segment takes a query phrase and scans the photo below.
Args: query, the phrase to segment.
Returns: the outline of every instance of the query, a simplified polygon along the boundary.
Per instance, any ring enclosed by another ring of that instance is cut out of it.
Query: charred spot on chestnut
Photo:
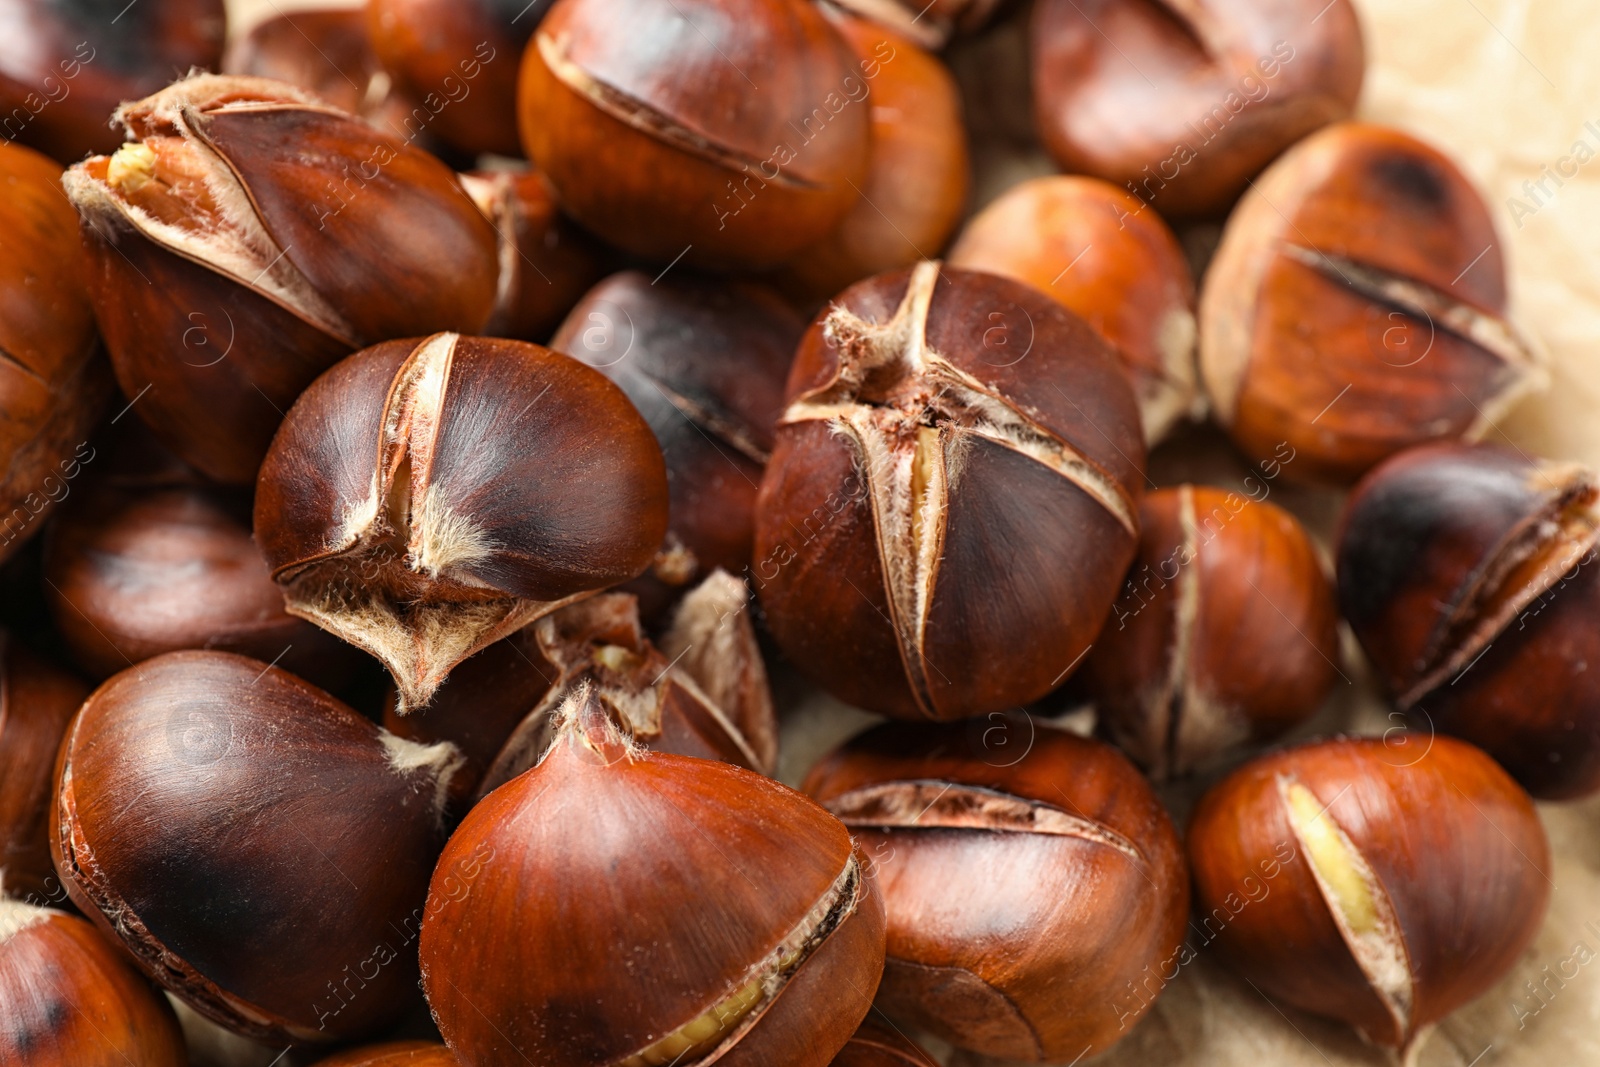
[[[754,581],[778,644],[798,664],[842,700],[899,717],[949,719],[1027,704],[1059,685],[1082,657],[1104,620],[1135,550],[1144,453],[1136,401],[1116,358],[1089,326],[1039,291],[1008,279],[924,262],[911,270],[880,276],[847,289],[816,321],[803,339],[789,380],[789,400],[757,502]]]
[[[421,938],[424,986],[444,1039],[466,1067],[494,1067],[518,1055],[551,1067],[694,1065],[713,1062],[825,1067],[867,1014],[883,967],[884,909],[846,828],[803,795],[736,766],[641,749],[589,688],[581,686],[560,709],[554,742],[537,766],[492,793],[469,814],[446,848],[432,883]]]
[[[404,709],[425,705],[455,664],[544,614],[644,571],[667,529],[667,489],[662,455],[647,425],[616,385],[574,359],[522,342],[439,334],[422,340],[388,342],[352,355],[313,383],[287,415],[262,466],[255,504],[255,535],[291,611],[375,655],[392,673]]]

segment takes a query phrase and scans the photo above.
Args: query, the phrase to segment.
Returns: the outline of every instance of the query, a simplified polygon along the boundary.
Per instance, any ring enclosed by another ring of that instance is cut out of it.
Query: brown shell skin
[[[550,344],[595,368],[619,385],[650,425],[665,457],[670,497],[667,540],[653,569],[627,587],[640,596],[646,617],[657,617],[698,578],[718,567],[739,574],[748,568],[752,550],[755,500],[765,461],[772,451],[775,423],[782,412],[785,382],[794,349],[807,323],[772,291],[755,283],[714,281],[673,272],[655,282],[640,272],[614,274],[592,290],[572,309]],[[676,542],[693,555],[689,561],[673,551]]]
[[[69,483],[94,454],[86,439],[105,408],[112,386],[91,314],[75,213],[60,192],[60,166],[28,149],[0,141],[0,465],[0,562],[42,528],[44,515],[70,491]]]
[[[1326,11],[1319,0],[1166,0],[1133,6],[1112,0],[1042,0],[1031,13],[1031,40],[1034,103],[1039,136],[1065,170],[1104,178],[1146,199],[1167,218],[1217,215],[1225,211],[1251,180],[1283,150],[1325,124],[1351,115],[1363,81],[1365,48],[1354,4],[1338,0]]]
[[[316,1062],[315,1067],[459,1067],[459,1062],[445,1046],[433,1042],[410,1041],[368,1046],[341,1053]]]
[[[1452,331],[1443,312],[1411,313],[1363,295],[1347,282],[1352,268],[1324,272],[1293,255],[1327,255],[1408,280],[1433,292],[1457,314],[1472,314],[1506,331],[1506,277],[1499,239],[1481,194],[1447,157],[1404,132],[1347,121],[1317,133],[1277,160],[1230,218],[1201,297],[1200,367],[1216,418],[1248,458],[1259,463],[1287,444],[1297,456],[1284,470],[1294,481],[1348,484],[1389,455],[1429,440],[1479,436],[1516,396],[1538,385],[1542,373],[1527,351],[1514,363]]]
[[[88,686],[28,650],[0,631],[0,871],[7,894],[35,901],[59,902],[62,892],[51,861],[49,845],[49,814],[53,797],[53,763],[68,724],[89,692]]]
[[[73,901],[109,936],[122,942],[145,970],[198,1011],[226,1027],[267,1042],[325,1042],[372,1034],[406,1010],[415,980],[415,939],[429,877],[442,841],[440,766],[431,760],[401,769],[380,729],[348,707],[286,672],[238,655],[189,651],[158,656],[107,681],[88,699],[61,746],[52,850]]]
[[[936,1067],[936,1061],[898,1030],[874,1018],[863,1025],[834,1059],[830,1067]]]
[[[0,137],[33,146],[66,165],[91,152],[110,152],[122,141],[106,121],[120,103],[150,94],[190,69],[215,69],[223,51],[226,29],[224,0],[144,0],[127,11],[113,0],[0,0],[0,22],[9,28],[0,49]]]
[[[514,1053],[551,1067],[586,1067],[635,1054],[730,997],[827,896],[856,853],[844,827],[805,797],[764,777],[722,763],[628,749],[617,742],[591,745],[565,730],[541,764],[493,792],[469,814],[444,851],[431,889],[422,934],[423,981],[434,1016],[450,1047],[467,1067],[502,1065]],[[756,1012],[731,1046],[718,1046],[718,1066],[826,1067],[866,1015],[882,972],[883,903],[863,871],[856,905]],[[529,894],[529,884],[556,887],[549,893]]]
[[[780,265],[834,229],[854,203],[867,172],[870,150],[868,106],[846,95],[862,87],[858,62],[819,9],[801,0],[557,0],[541,24],[524,56],[518,92],[518,115],[523,145],[575,218],[615,246],[665,263],[683,254],[686,264],[748,269]]]
[[[889,913],[888,962],[877,1002],[887,1013],[980,1054],[1029,1061],[1065,1061],[1091,1047],[1091,1055],[1115,1043],[1147,1006],[1125,1013],[1116,1000],[1125,983],[1177,963],[1188,912],[1188,879],[1177,834],[1154,792],[1130,762],[1109,745],[1026,720],[937,725],[887,724],[868,730],[827,756],[807,776],[804,789],[826,806],[853,789],[890,782],[953,784],[1042,803],[1116,834],[1139,853],[1139,860],[1101,841],[1081,837],[963,828],[874,827],[868,819],[850,824],[861,848],[874,857],[875,877]],[[1004,728],[1023,751],[1021,756],[990,733]]]
[[[186,1067],[188,1059],[181,1030],[169,1004],[88,921],[63,912],[46,912],[43,918],[8,936],[0,936],[0,1062],[34,1067]],[[21,905],[0,902],[0,914]]]
[[[1313,543],[1295,517],[1275,505],[1221,489],[1189,486],[1153,491],[1141,503],[1141,542],[1138,556],[1111,616],[1082,667],[1080,679],[1096,704],[1099,730],[1157,776],[1188,772],[1244,742],[1257,742],[1278,736],[1315,713],[1335,682],[1340,655],[1334,592]],[[1194,617],[1180,619],[1184,583],[1194,583]]]
[[[989,23],[993,15],[1005,5],[1005,0],[935,0],[925,3],[920,0],[839,0],[838,6],[865,19],[874,19],[892,31],[908,36],[924,49],[941,49],[954,37],[972,35]]]
[[[1187,838],[1196,891],[1196,930],[1268,997],[1355,1025],[1378,1044],[1396,1047],[1493,986],[1512,968],[1539,929],[1549,894],[1551,861],[1544,830],[1527,795],[1482,751],[1446,736],[1392,733],[1385,738],[1327,740],[1268,754],[1240,768],[1208,792],[1195,810]],[[1402,1035],[1366,982],[1329,912],[1277,791],[1279,776],[1291,776],[1312,792],[1367,862],[1389,896],[1414,975],[1415,1006],[1410,1033]]]

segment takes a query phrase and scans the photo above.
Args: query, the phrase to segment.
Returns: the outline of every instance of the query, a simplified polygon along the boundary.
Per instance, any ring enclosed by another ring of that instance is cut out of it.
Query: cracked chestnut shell
[[[1285,443],[1297,453],[1285,472],[1294,480],[1350,483],[1385,457],[1413,445],[1440,438],[1477,438],[1525,394],[1543,388],[1547,378],[1542,355],[1506,318],[1508,298],[1500,244],[1486,206],[1466,177],[1440,152],[1397,130],[1354,122],[1331,126],[1296,146],[1263,175],[1229,219],[1202,292],[1200,308],[1200,366],[1215,417],[1251,461],[1265,462]]]
[[[1040,289],[1090,324],[1116,352],[1130,376],[1139,404],[1146,443],[1158,443],[1181,419],[1196,412],[1200,394],[1195,354],[1197,330],[1194,284],[1186,258],[1174,234],[1159,215],[1130,194],[1103,181],[1078,175],[1035,178],[1012,187],[967,222],[947,257],[951,266],[1005,275]]]
[[[876,1021],[869,1021],[862,1026],[833,1060],[830,1067],[937,1067],[936,1061],[896,1028]]]
[[[73,902],[108,936],[123,943],[142,969],[197,1011],[231,1030],[261,1041],[311,1043],[349,1039],[379,1030],[404,1011],[416,978],[414,949],[428,882],[445,837],[442,810],[461,755],[450,745],[423,746],[394,737],[317,688],[266,663],[226,653],[188,651],[158,656],[111,678],[90,696],[65,736],[58,762],[51,851]]]
[[[807,798],[773,781],[732,765],[641,749],[589,688],[581,687],[561,708],[553,745],[534,768],[488,795],[466,818],[445,850],[432,886],[422,933],[423,982],[434,1016],[453,1053],[468,1067],[492,1067],[521,1057],[551,1067],[681,1065],[826,1067],[868,1012],[883,968],[884,908],[846,828]]]
[[[1220,489],[1187,485],[1152,492],[1142,501],[1140,552],[1107,622],[1083,665],[1080,680],[1095,703],[1098,729],[1157,779],[1190,773],[1240,745],[1274,738],[1313,715],[1334,684],[1340,654],[1334,593],[1316,549],[1298,520],[1281,508]]]
[[[1600,477],[1577,464],[1538,460],[1497,447],[1442,444],[1409,450],[1374,469],[1351,495],[1339,529],[1337,556],[1339,598],[1342,611],[1390,697],[1418,728],[1437,728],[1483,747],[1535,796],[1554,799],[1584,796],[1600,790],[1600,685],[1591,666],[1600,660],[1600,581],[1596,547],[1600,539]]]
[[[618,387],[576,360],[529,343],[445,334],[378,345],[347,358],[310,386],[287,416],[263,464],[255,500],[255,536],[292,613],[312,621],[380,659],[394,678],[404,710],[424,705],[458,662],[548,612],[644,571],[666,531],[667,489],[662,456],[648,427]]]
[[[1112,0],[1041,0],[1032,11],[1030,33],[1034,107],[1040,139],[1065,170],[1104,178],[1146,200],[1169,218],[1222,214],[1275,156],[1324,125],[1350,116],[1359,97],[1365,65],[1364,44],[1354,4],[1347,0],[1162,0],[1133,4]]]
[[[1182,946],[1188,910],[1188,881],[1177,833],[1148,783],[1116,749],[1024,718],[985,724],[885,724],[859,735],[823,759],[807,776],[804,789],[844,822],[873,859],[874,875],[888,913],[887,964],[877,1003],[884,1011],[976,1053],[1025,1061],[1061,1061],[1093,1054],[1112,1045],[1153,1001],[1127,1012],[1108,993],[1150,971],[1173,968]],[[990,733],[1003,729],[1022,751],[1020,758]]]
[[[0,1063],[38,1067],[186,1067],[188,1060],[182,1033],[170,1005],[92,925],[77,916],[0,896]]]
[[[1089,646],[1105,618],[1135,549],[1144,452],[1136,402],[1116,358],[1089,326],[1039,291],[1009,279],[926,263],[854,285],[821,314],[800,344],[788,387],[789,402],[758,498],[753,579],[775,638],[788,656],[842,700],[896,717],[950,719],[1027,704],[1059,686]]]
[[[1410,1052],[1435,1023],[1489,989],[1514,966],[1539,929],[1550,891],[1550,855],[1544,831],[1529,797],[1484,752],[1450,737],[1392,731],[1383,738],[1334,739],[1272,753],[1243,766],[1206,793],[1195,811],[1187,839],[1196,892],[1195,936],[1217,944],[1235,968],[1268,997],[1348,1023],[1377,1045]]]
[[[435,1042],[407,1041],[371,1046],[350,1050],[316,1062],[315,1067],[459,1067],[459,1062],[446,1047]]]
[[[780,265],[831,231],[852,207],[867,173],[870,135],[863,68],[819,9],[805,0],[557,0],[535,32],[522,62],[517,109],[523,146],[554,185],[562,204],[579,222],[616,246],[649,258],[732,270]]]
[[[90,687],[23,647],[5,631],[0,631],[0,877],[4,891],[36,901],[61,901],[61,892],[49,854],[49,814],[53,797],[53,764],[69,722],[87,695]]]
[[[244,77],[195,76],[117,110],[129,141],[112,156],[95,156],[70,168],[62,182],[82,218],[90,262],[91,299],[118,381],[137,414],[186,462],[215,480],[246,485],[252,480],[283,413],[318,374],[351,351],[385,340],[447,330],[479,331],[493,306],[497,274],[496,233],[449,169],[429,154],[284,83]]]

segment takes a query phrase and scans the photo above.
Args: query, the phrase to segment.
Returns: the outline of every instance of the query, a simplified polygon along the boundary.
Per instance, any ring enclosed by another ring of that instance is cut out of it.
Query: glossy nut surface
[[[983,28],[1003,5],[1004,0],[934,0],[925,4],[919,0],[839,0],[838,6],[854,13],[862,18],[875,20],[895,32],[906,36],[923,48],[940,49],[955,36],[974,33]]]
[[[49,815],[53,797],[53,763],[69,722],[87,695],[90,687],[25,648],[8,634],[0,630],[0,873],[6,893],[38,902],[60,903],[61,890],[49,854]]]
[[[896,1028],[874,1014],[856,1033],[834,1059],[830,1067],[936,1067],[936,1061]]]
[[[758,500],[753,577],[772,632],[787,655],[841,700],[898,717],[949,719],[1026,704],[1059,685],[1098,632],[1135,550],[1143,450],[1134,396],[1115,358],[1091,328],[1042,293],[1009,279],[923,263],[912,270],[879,276],[846,290],[816,321],[803,339],[789,380],[789,401]]]
[[[887,1012],[976,1053],[1028,1061],[1061,1061],[1105,1049],[1118,1040],[1151,1002],[1130,1010],[1118,1004],[1124,983],[1176,966],[1188,909],[1188,883],[1178,836],[1154,792],[1129,762],[1108,745],[1031,721],[993,717],[970,725],[882,725],[854,738],[821,761],[806,778],[805,789],[848,826],[872,861],[888,914],[888,962],[877,1002]],[[1007,732],[1007,744],[997,744],[996,728]]]
[[[1201,295],[1199,364],[1215,417],[1251,461],[1263,461],[1286,442],[1299,456],[1286,470],[1294,480],[1348,483],[1394,452],[1431,439],[1477,438],[1522,397],[1547,381],[1542,355],[1507,321],[1506,273],[1494,225],[1477,190],[1447,157],[1399,130],[1354,122],[1337,124],[1305,140],[1273,165],[1230,217]]]
[[[1335,598],[1317,551],[1297,519],[1274,505],[1220,489],[1185,485],[1153,492],[1142,501],[1140,551],[1108,621],[1082,667],[1081,678],[1096,705],[1098,729],[1156,778],[1186,774],[1240,745],[1277,736],[1314,714],[1338,677],[1339,647]]]
[[[1223,949],[1233,966],[1270,998],[1350,1023],[1376,1045],[1409,1049],[1442,1017],[1488,990],[1512,968],[1538,931],[1550,892],[1550,854],[1543,829],[1529,797],[1479,749],[1447,737],[1395,732],[1383,738],[1329,740],[1273,753],[1246,764],[1212,789],[1196,808],[1187,839],[1196,888],[1196,936]]]
[[[459,1067],[459,1062],[445,1046],[433,1042],[409,1041],[370,1046],[347,1051],[316,1062],[315,1067]]]

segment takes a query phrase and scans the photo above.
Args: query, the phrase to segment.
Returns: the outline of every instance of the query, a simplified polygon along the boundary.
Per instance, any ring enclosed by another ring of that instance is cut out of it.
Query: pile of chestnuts
[[[1549,376],[1541,346],[1515,323],[1491,211],[1464,171],[1411,133],[1352,120],[1367,60],[1350,0],[1040,0],[1019,12],[992,0],[369,0],[229,27],[219,0],[143,0],[137,5],[0,0],[0,1064],[34,1067],[894,1067],[1087,1060],[1121,1043],[1202,952],[1280,1012],[1343,1022],[1383,1056],[1414,1057],[1435,1025],[1509,975],[1542,926],[1554,859],[1535,802],[1600,794],[1600,473],[1477,441]],[[998,26],[1025,27],[1037,147],[1062,172],[991,190],[979,205],[963,101],[977,91],[946,62]],[[1379,736],[1340,733],[1363,658],[1400,724]],[[1351,489],[1331,540],[1309,509],[1267,501],[1277,482]],[[1201,448],[1227,457],[1237,476],[1156,483],[1165,456]],[[1194,226],[1220,228],[1213,257],[1195,256]]]

